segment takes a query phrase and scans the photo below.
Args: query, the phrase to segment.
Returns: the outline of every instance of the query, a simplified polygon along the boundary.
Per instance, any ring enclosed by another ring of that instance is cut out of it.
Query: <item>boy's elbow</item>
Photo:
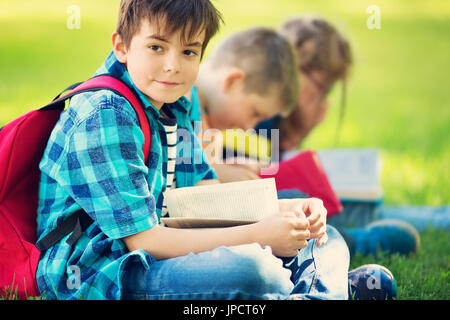
[[[141,232],[122,238],[127,248],[130,252],[141,249],[147,252],[152,251],[151,246],[155,243],[154,239],[155,240],[161,232],[163,227],[156,225],[151,228]]]

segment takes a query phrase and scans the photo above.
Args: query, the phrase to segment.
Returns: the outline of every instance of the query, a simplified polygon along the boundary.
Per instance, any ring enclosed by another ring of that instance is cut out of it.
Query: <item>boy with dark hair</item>
[[[39,289],[47,299],[253,299],[286,298],[298,293],[301,298],[347,299],[348,250],[342,237],[333,229],[325,230],[326,211],[319,199],[296,199],[279,201],[279,213],[252,224],[227,228],[205,229],[177,229],[161,226],[159,222],[164,210],[164,192],[170,187],[183,187],[215,182],[216,175],[209,165],[194,134],[188,115],[189,102],[181,96],[193,86],[204,49],[211,36],[217,31],[220,16],[209,0],[122,0],[117,31],[112,35],[113,51],[95,74],[111,74],[120,79],[136,92],[145,108],[151,131],[151,147],[148,164],[144,162],[143,146],[144,137],[133,109],[127,101],[115,93],[107,90],[79,94],[71,99],[68,109],[63,112],[51,135],[40,165],[41,173],[38,215],[38,238],[43,238],[70,215],[81,210],[93,221],[72,245],[66,243],[66,237],[42,253],[36,274]],[[183,132],[183,141],[177,142],[177,135]]]
[[[168,178],[167,169],[169,164],[167,142],[173,134],[167,134],[165,130],[182,129],[193,137],[191,125],[185,114],[190,102],[180,97],[193,85],[203,51],[210,39],[218,31],[221,17],[209,0],[177,1],[154,0],[150,1],[123,0],[120,5],[118,26],[112,37],[113,51],[94,75],[110,74],[120,79],[137,93],[145,110],[151,130],[151,148],[148,163],[144,163],[143,147],[144,137],[134,110],[125,99],[109,90],[104,90],[80,94],[72,98],[68,108],[62,114],[52,133],[40,164],[41,174],[38,215],[38,238],[42,239],[66,218],[78,210],[84,210],[94,222],[84,231],[78,241],[71,247],[64,239],[41,255],[36,276],[40,291],[49,299],[123,299],[123,277],[131,262],[138,261],[147,268],[155,259],[141,250],[129,250],[125,237],[150,229],[158,224]],[[195,164],[193,159],[202,159],[201,148],[195,148],[186,161],[195,165],[176,165],[176,184],[181,187],[193,185],[217,177],[205,160]]]

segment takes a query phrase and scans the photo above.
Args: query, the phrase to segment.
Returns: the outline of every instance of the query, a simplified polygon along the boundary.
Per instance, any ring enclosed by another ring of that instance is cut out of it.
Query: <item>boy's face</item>
[[[271,88],[268,92],[265,97],[255,93],[249,93],[244,90],[244,83],[241,82],[231,88],[224,93],[221,98],[217,101],[218,105],[215,109],[214,113],[209,114],[209,118],[211,126],[218,129],[236,128],[240,128],[244,130],[253,129],[259,122],[270,118],[280,113],[282,109],[278,96],[278,92],[275,88]]]
[[[171,103],[177,100],[194,85],[198,72],[202,51],[202,47],[205,36],[204,32],[195,36],[186,43],[182,43],[182,39],[181,29],[170,35],[164,34],[164,28],[160,28],[159,34],[157,25],[146,20],[142,20],[139,32],[134,35],[128,48],[124,48],[121,50],[115,50],[116,56],[118,60],[126,65],[131,78],[138,89],[147,96],[156,109],[160,109],[164,103]],[[166,25],[160,22],[161,27]]]

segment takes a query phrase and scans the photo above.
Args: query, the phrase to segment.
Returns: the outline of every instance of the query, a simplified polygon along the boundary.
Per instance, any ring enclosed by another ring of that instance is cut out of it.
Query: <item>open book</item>
[[[269,215],[278,213],[278,201],[276,188],[274,178],[264,179],[217,184],[173,189],[166,192],[165,198],[170,218],[163,218],[160,220],[170,227],[187,228],[212,227],[223,227],[256,222]]]
[[[381,185],[381,161],[379,157],[379,151],[375,149],[366,148],[368,149],[326,149],[318,151],[318,155],[330,182],[338,197],[342,200],[349,200],[378,202],[382,200],[383,196],[383,191]]]

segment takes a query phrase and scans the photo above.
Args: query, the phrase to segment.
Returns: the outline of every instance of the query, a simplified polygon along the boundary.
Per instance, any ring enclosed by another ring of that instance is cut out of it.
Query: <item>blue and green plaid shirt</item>
[[[51,299],[121,299],[121,278],[126,265],[132,261],[141,261],[147,268],[151,268],[153,257],[141,250],[129,252],[121,238],[146,230],[159,223],[166,181],[167,161],[167,147],[162,118],[159,112],[134,85],[124,65],[111,53],[95,75],[108,73],[120,78],[137,92],[144,104],[151,130],[151,149],[147,165],[145,164],[143,151],[144,137],[134,110],[124,98],[108,90],[80,94],[72,98],[68,108],[62,114],[51,135],[40,165],[41,173],[38,215],[38,238],[40,239],[73,213],[81,209],[85,210],[94,221],[82,235],[74,246],[70,246],[65,242],[68,236],[41,255],[36,276],[39,288],[44,297]],[[182,96],[176,103],[163,105],[166,112],[176,118],[178,133],[176,175],[177,187],[193,186],[202,179],[215,179],[216,175],[209,165],[193,130],[187,112],[190,107],[189,101]]]

